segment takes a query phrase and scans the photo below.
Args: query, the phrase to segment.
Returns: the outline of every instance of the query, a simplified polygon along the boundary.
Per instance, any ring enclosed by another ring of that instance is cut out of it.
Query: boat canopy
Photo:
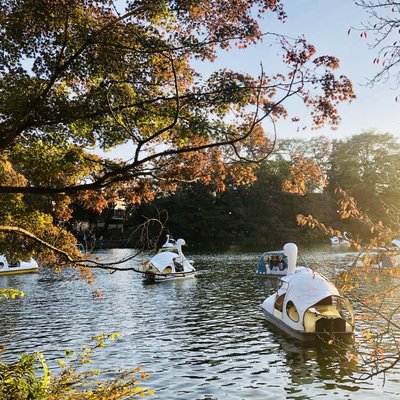
[[[267,265],[269,270],[271,270],[278,267],[281,262],[280,269],[281,271],[287,268],[287,258],[283,250],[278,251],[269,251],[264,253],[259,257],[257,273],[260,274],[267,274]]]
[[[325,298],[331,296],[342,297],[334,285],[315,271],[308,268],[304,268],[293,274],[285,276],[281,278],[282,285],[278,292],[278,295],[283,295],[286,291],[285,301],[292,301],[295,305],[300,315],[303,316],[306,310]]]
[[[152,265],[161,273],[162,273],[167,266],[171,266],[171,268],[174,264],[174,259],[180,258],[177,254],[169,251],[166,252],[158,253],[150,260]]]
[[[399,249],[400,247],[400,241],[399,239],[395,239],[391,241],[392,245],[397,246]]]

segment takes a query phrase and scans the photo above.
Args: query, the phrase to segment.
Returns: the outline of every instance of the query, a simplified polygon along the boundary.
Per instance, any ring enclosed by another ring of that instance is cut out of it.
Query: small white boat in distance
[[[293,243],[289,243],[284,246],[284,251],[288,258],[288,272],[286,276],[280,278],[281,285],[277,292],[270,296],[262,303],[261,307],[268,321],[289,335],[303,341],[311,341],[317,338],[341,336],[341,337],[352,336],[354,331],[354,312],[348,300],[341,296],[336,287],[323,276],[309,268],[302,268],[296,269],[297,253],[297,246]]]
[[[33,273],[37,272],[38,266],[37,262],[32,258],[28,261],[18,261],[14,263],[9,262],[5,255],[0,255],[0,275],[7,275],[18,274]]]
[[[343,232],[343,235],[341,236],[334,236],[330,238],[331,244],[332,245],[350,245],[350,240],[347,236],[347,232]]]
[[[275,251],[269,251],[264,253],[259,257],[257,269],[256,276],[262,277],[273,278],[278,278],[286,275],[288,271],[288,260],[287,256],[283,250],[279,250]],[[301,266],[296,268],[302,268]]]
[[[165,250],[158,253],[142,265],[139,271],[143,273],[143,278],[148,281],[159,282],[176,279],[180,279],[194,277],[196,273],[196,269],[192,266],[193,262],[185,257],[182,251],[182,246],[186,244],[184,239],[178,239],[176,242],[176,251],[171,246],[170,250]]]
[[[166,251],[172,251],[177,250],[177,247],[176,242],[173,238],[172,239],[168,233],[166,236],[166,242],[162,245],[158,251],[160,253]]]

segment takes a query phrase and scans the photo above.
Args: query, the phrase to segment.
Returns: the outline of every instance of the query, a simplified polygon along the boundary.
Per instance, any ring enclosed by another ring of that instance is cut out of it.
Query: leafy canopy
[[[80,202],[85,207],[99,211],[118,198],[132,204],[148,201],[165,193],[173,193],[180,181],[211,183],[215,191],[224,190],[226,179],[246,183],[254,180],[255,162],[269,156],[273,146],[260,125],[267,118],[275,122],[288,116],[284,103],[293,96],[309,107],[315,128],[330,122],[334,127],[339,121],[336,104],[354,98],[351,84],[345,76],[336,77],[333,71],[338,67],[338,60],[333,57],[316,55],[316,49],[303,37],[292,39],[276,34],[263,35],[259,25],[260,17],[286,19],[281,0],[221,0],[200,2],[164,0],[114,2],[107,0],[4,0],[0,6],[0,152],[3,175],[0,192],[6,202],[12,198],[12,204],[0,217],[0,231],[9,232],[9,226],[25,227],[40,239],[46,238],[51,245],[65,249],[74,241],[61,227],[71,218],[73,204]],[[214,61],[221,51],[237,47],[242,48],[265,39],[278,47],[282,65],[282,73],[269,75],[261,66],[259,77],[224,69],[215,71],[205,80],[193,61]],[[130,153],[129,160],[104,159],[93,154],[94,146],[107,150],[123,144]],[[33,253],[39,250],[30,243],[22,243],[23,231],[13,231],[16,239],[20,239],[14,251]],[[11,252],[10,239],[3,237],[4,246]]]

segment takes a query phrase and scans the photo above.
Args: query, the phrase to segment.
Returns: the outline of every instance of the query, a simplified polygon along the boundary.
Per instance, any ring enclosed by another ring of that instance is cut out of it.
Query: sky
[[[332,139],[341,139],[373,129],[380,133],[390,132],[400,139],[400,103],[396,103],[395,98],[400,92],[395,90],[395,82],[378,83],[371,87],[367,86],[368,79],[379,71],[379,67],[372,62],[378,52],[370,48],[373,38],[361,38],[360,33],[353,30],[348,34],[349,28],[362,28],[362,22],[368,21],[368,14],[360,7],[355,5],[353,0],[283,0],[288,19],[283,24],[270,14],[262,21],[262,32],[274,32],[295,37],[302,35],[317,48],[317,55],[331,55],[340,59],[340,68],[336,73],[345,75],[352,81],[354,90],[357,97],[351,104],[343,103],[339,108],[342,123],[336,130],[326,127],[316,131],[297,131],[297,127],[289,121],[291,116],[300,115],[307,124],[307,114],[303,108],[289,108],[289,112],[293,112],[286,121],[279,121],[276,126],[278,139],[301,137],[307,139],[322,135]],[[257,76],[260,72],[260,62],[267,74],[270,67],[276,68],[275,62],[279,57],[272,51],[268,40],[244,50],[223,51],[214,64],[201,66],[205,74],[220,68],[226,67],[239,72],[245,72]],[[266,122],[264,127],[268,135],[272,133],[271,126]],[[111,156],[116,153],[121,157],[121,148],[104,155]]]
[[[302,137],[309,138],[315,136],[324,135],[330,138],[343,138],[369,130],[373,129],[380,133],[389,132],[400,138],[400,104],[395,102],[395,98],[400,92],[395,90],[395,82],[378,83],[371,87],[367,85],[369,78],[379,71],[379,67],[372,62],[378,51],[371,49],[372,37],[367,39],[360,37],[360,33],[353,30],[348,34],[349,28],[362,28],[362,21],[368,21],[368,16],[365,10],[354,4],[353,0],[284,0],[285,9],[287,13],[287,19],[285,23],[278,22],[269,17],[263,23],[263,30],[285,34],[294,37],[304,34],[307,40],[317,48],[317,55],[331,55],[340,59],[340,68],[336,73],[345,75],[352,81],[354,90],[357,97],[351,104],[345,103],[339,106],[341,125],[335,131],[328,127],[315,131],[305,131],[301,133]],[[222,55],[217,63],[242,72],[259,73],[261,62],[266,73],[272,61],[269,44],[265,42],[244,51],[233,51]],[[288,121],[282,121],[277,124],[277,139],[295,137],[299,135],[294,125]],[[308,115],[300,111],[306,121]],[[292,108],[296,115],[299,110]],[[266,130],[271,129],[266,126]]]
[[[343,138],[371,129],[375,129],[380,133],[389,132],[395,135],[400,139],[400,104],[395,102],[395,98],[400,91],[396,91],[395,82],[378,83],[371,87],[367,85],[368,79],[373,77],[379,70],[378,66],[372,63],[378,51],[370,48],[369,44],[373,43],[373,38],[361,38],[360,33],[353,30],[348,34],[349,28],[353,27],[358,28],[362,27],[362,21],[368,21],[368,16],[364,10],[354,4],[353,0],[335,0],[334,2],[326,0],[297,0],[285,2],[288,15],[285,29],[290,31],[304,33],[307,39],[316,46],[318,53],[334,55],[340,59],[340,72],[349,77],[352,82],[357,98],[349,105],[345,104],[339,107],[342,122],[337,130],[324,129],[320,133],[330,137]],[[282,128],[281,134],[290,136],[290,132]]]

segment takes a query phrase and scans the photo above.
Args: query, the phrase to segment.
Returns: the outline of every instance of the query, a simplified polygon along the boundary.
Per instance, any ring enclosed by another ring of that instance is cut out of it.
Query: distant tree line
[[[400,146],[393,134],[370,131],[344,139],[330,140],[324,137],[309,140],[289,139],[280,141],[271,157],[260,164],[257,173],[257,179],[253,184],[239,185],[229,182],[224,192],[218,193],[213,186],[199,183],[181,185],[173,195],[165,195],[138,207],[125,222],[130,230],[148,218],[156,217],[160,210],[166,210],[168,217],[166,228],[174,237],[183,236],[191,245],[242,245],[258,247],[273,245],[279,245],[286,241],[296,241],[300,243],[330,242],[322,233],[297,225],[296,214],[311,214],[325,224],[340,230],[349,232],[356,238],[367,240],[372,233],[361,222],[341,218],[338,211],[339,194],[335,190],[340,188],[356,199],[359,207],[372,218],[381,220],[386,225],[396,228],[399,223],[396,211],[400,201]],[[308,162],[306,174],[303,165],[301,177],[293,176],[296,165],[300,162]],[[288,182],[292,182],[289,186],[297,185],[300,190],[288,190]]]

